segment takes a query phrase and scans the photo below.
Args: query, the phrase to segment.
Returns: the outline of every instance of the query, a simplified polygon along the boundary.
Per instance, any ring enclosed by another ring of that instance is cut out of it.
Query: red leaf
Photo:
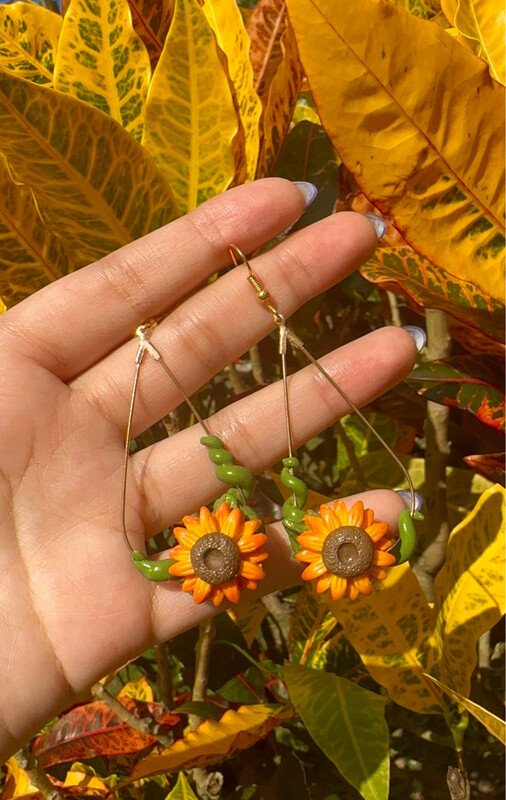
[[[100,701],[95,701],[74,708],[62,715],[52,729],[35,740],[32,751],[43,768],[70,761],[89,759],[99,755],[106,756],[136,753],[156,744],[156,737],[140,733],[118,718],[106,704]],[[138,718],[150,716],[168,730],[179,722],[180,717],[172,714],[166,714],[157,719],[162,709],[161,704],[138,701],[128,698],[121,698],[121,703]]]

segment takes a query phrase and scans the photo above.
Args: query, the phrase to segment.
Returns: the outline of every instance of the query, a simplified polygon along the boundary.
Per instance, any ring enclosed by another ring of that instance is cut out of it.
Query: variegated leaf
[[[272,80],[261,123],[261,139],[257,173],[257,177],[265,177],[272,173],[279,158],[284,140],[289,128],[302,84],[303,74],[292,29],[287,26],[281,38],[282,59]]]
[[[142,134],[145,101],[150,75],[150,63],[146,48],[132,27],[128,0],[71,0],[63,25],[56,57],[54,80],[55,88],[94,106],[115,119],[135,138],[140,141]]]
[[[360,15],[350,0],[286,0],[291,24],[294,28],[300,55],[322,123],[338,152],[366,195],[386,215],[391,215],[408,243],[437,266],[477,284],[486,294],[500,297],[504,291],[504,87],[490,79],[487,66],[431,21],[422,20],[383,0],[361,0]]]
[[[68,248],[64,239],[56,235],[42,216],[33,191],[31,187],[16,180],[4,156],[0,155],[0,293],[10,306],[18,302],[49,283],[73,270],[75,265],[72,254]]]
[[[254,88],[264,104],[267,100],[270,86],[283,57],[280,43],[281,37],[286,28],[287,14],[285,0],[260,0],[255,7],[247,24],[247,30],[251,41],[250,50],[250,59],[252,64],[254,76]]]
[[[18,76],[42,85],[52,86],[56,48],[62,25],[61,17],[41,6],[27,2],[18,2],[8,5],[0,5],[0,68],[14,73]]]
[[[312,667],[319,667],[319,652],[324,642],[332,632],[336,625],[336,621],[325,604],[317,595],[312,585],[304,584],[298,594],[291,620],[289,639],[290,657],[293,662]]]
[[[153,71],[163,50],[164,43],[169,30],[174,10],[175,0],[129,0],[130,8],[134,29],[144,43],[150,58]]]
[[[430,308],[437,308],[498,341],[504,341],[504,303],[501,298],[490,296],[469,281],[459,278],[432,264],[417,253],[406,244],[394,247],[380,247],[360,271],[366,279],[398,292],[399,289],[420,305]]]
[[[240,117],[244,131],[246,158],[246,181],[253,180],[256,171],[260,139],[259,124],[262,108],[260,100],[253,86],[253,73],[251,63],[248,56],[250,43],[236,0],[205,0],[202,7],[207,20],[215,35],[219,46],[226,56],[229,75],[234,88]]]
[[[482,723],[484,727],[504,745],[506,745],[506,728],[504,720],[499,718],[486,709],[473,702],[459,693],[439,681],[432,676],[428,675],[429,678],[446,694],[456,703],[461,705],[480,722]]]
[[[66,245],[72,252],[76,265],[82,266],[159,227],[177,216],[178,211],[169,187],[143,148],[116,122],[93,107],[59,92],[53,91],[0,71],[0,147],[19,180],[33,188],[41,213],[55,233],[65,237]]]
[[[177,0],[173,21],[151,83],[146,108],[144,135],[142,142],[172,187],[182,213],[186,212],[228,188],[234,179],[236,170],[233,148],[240,126],[228,78],[223,68],[213,33],[197,0]]]

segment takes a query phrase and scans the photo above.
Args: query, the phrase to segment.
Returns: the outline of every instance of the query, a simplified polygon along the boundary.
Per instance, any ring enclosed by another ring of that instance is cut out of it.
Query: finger
[[[258,301],[247,279],[248,271],[242,264],[184,302],[155,330],[151,340],[182,385],[187,394],[191,394],[221,369],[245,352],[274,327],[272,316]],[[255,272],[271,293],[282,313],[288,315],[311,297],[318,294],[348,274],[372,254],[377,241],[373,226],[360,215],[346,212],[330,217],[302,230],[252,262]],[[72,387],[81,391],[111,420],[123,429],[126,422],[137,344],[131,341],[120,348],[75,381]],[[148,358],[142,368],[134,421],[134,436],[144,430],[181,402],[181,395],[158,364]]]
[[[3,348],[11,347],[50,370],[67,382],[125,341],[136,327],[147,318],[161,315],[218,270],[230,263],[228,244],[240,239],[247,252],[258,248],[292,223],[302,213],[304,201],[302,193],[292,182],[281,179],[264,179],[231,190],[210,200],[187,215],[43,289],[2,315],[0,333]]]
[[[158,642],[165,641],[223,610],[224,605],[215,610],[209,601],[197,606],[191,596],[182,592],[179,586],[164,584],[153,587],[153,632]],[[265,548],[269,553],[269,557],[264,563],[266,578],[260,582],[256,591],[243,591],[240,607],[246,607],[257,598],[269,593],[300,582],[301,566],[293,558],[288,538],[281,523],[267,525],[267,541]],[[344,499],[349,509],[357,499],[363,500],[364,506],[375,510],[375,519],[388,522],[390,531],[396,531],[398,515],[406,507],[401,498],[392,491],[382,490],[375,490]],[[346,603],[349,599],[345,597],[340,602]]]
[[[135,454],[131,459],[131,475],[135,478],[139,492],[144,499],[144,507],[141,512],[145,536],[149,538],[200,505],[210,502],[224,491],[224,484],[217,480],[206,448],[200,444],[201,428],[197,425]],[[320,362],[356,405],[364,405],[404,378],[412,368],[417,355],[413,339],[402,329],[390,327],[378,330],[344,346],[324,358]],[[220,437],[238,462],[257,474],[286,455],[288,449],[284,419],[283,385],[278,382],[236,402],[216,414],[208,423],[212,433]],[[289,377],[288,383],[291,421],[294,447],[298,446],[329,426],[340,416],[350,411],[348,404],[312,365]]]

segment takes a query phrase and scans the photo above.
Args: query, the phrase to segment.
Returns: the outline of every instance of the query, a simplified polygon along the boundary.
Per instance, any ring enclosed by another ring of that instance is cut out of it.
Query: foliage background
[[[233,185],[271,174],[316,183],[320,194],[295,228],[344,208],[383,214],[389,225],[375,255],[361,270],[296,313],[292,323],[315,356],[385,324],[424,324],[428,344],[411,378],[365,409],[369,419],[404,460],[426,502],[426,516],[414,565],[395,568],[371,597],[325,606],[307,588],[294,587],[253,604],[245,615],[228,614],[151,651],[94,687],[88,701],[64,713],[3,768],[2,799],[47,796],[56,788],[62,796],[103,796],[120,784],[119,797],[222,798],[229,800],[388,798],[502,797],[501,722],[503,576],[504,397],[501,378],[504,350],[503,260],[504,256],[504,13],[497,0],[287,0],[262,0],[240,7],[232,0],[65,0],[63,9],[20,3],[0,6],[0,295],[8,307],[50,282],[149,232]],[[403,478],[358,420],[348,416],[299,451],[312,492],[336,497],[367,487],[401,486]],[[208,414],[245,391],[279,378],[275,342],[270,337],[202,389],[195,401]],[[278,515],[281,497],[274,472],[260,477],[256,508],[267,518]],[[184,408],[153,427],[135,445],[141,447],[193,422]],[[445,781],[448,766],[459,767],[464,793]],[[198,690],[202,669],[208,677],[208,692]],[[166,545],[171,532],[163,532],[151,546]]]

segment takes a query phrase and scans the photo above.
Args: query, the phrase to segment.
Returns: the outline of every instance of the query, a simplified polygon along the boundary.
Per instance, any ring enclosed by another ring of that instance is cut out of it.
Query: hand
[[[132,334],[138,324],[179,304],[153,333],[152,340],[189,394],[265,335],[272,327],[271,317],[256,300],[242,265],[187,299],[182,299],[219,269],[231,263],[227,246],[234,242],[247,254],[292,224],[303,211],[303,197],[295,185],[280,179],[267,179],[233,189],[173,223],[38,292],[0,317],[0,547],[2,571],[0,602],[0,753],[5,759],[44,724],[110,670],[216,612],[209,602],[199,606],[174,583],[154,584],[145,580],[133,567],[119,527],[123,445],[137,344]],[[222,492],[196,426],[131,456],[127,517],[130,540],[134,547]],[[254,261],[254,268],[286,316],[363,263],[374,251],[377,236],[367,218],[341,212],[304,229]],[[368,402],[404,377],[412,368],[416,349],[410,336],[398,328],[384,328],[346,346],[322,361],[358,406]],[[239,462],[257,473],[286,454],[281,385],[272,385],[224,409],[208,422],[213,433],[221,437]],[[309,366],[290,380],[294,444],[307,440],[349,409],[335,391]],[[137,435],[182,402],[178,392],[153,361],[147,358],[142,370],[132,435]],[[258,589],[265,593],[296,581],[300,573],[280,523],[268,527],[268,577]],[[404,502],[390,491],[374,492],[374,508],[393,528]]]

